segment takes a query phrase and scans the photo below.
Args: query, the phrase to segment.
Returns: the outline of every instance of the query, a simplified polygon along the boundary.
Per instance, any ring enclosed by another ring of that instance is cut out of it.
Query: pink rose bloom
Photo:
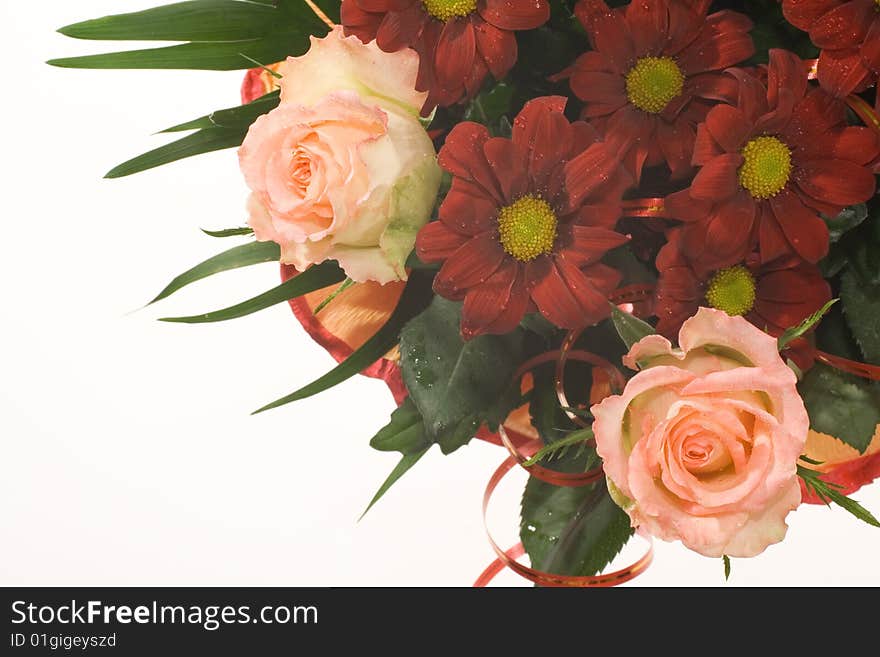
[[[385,283],[406,278],[405,264],[419,229],[429,220],[436,198],[441,175],[432,143],[418,118],[426,94],[414,90],[419,58],[413,50],[385,54],[373,43],[364,45],[357,37],[346,38],[338,28],[322,39],[312,38],[310,51],[301,57],[290,58],[280,65],[281,105],[253,123],[239,151],[241,170],[252,193],[248,201],[249,222],[258,240],[277,242],[281,248],[281,261],[302,270],[312,264],[333,258],[353,280]]]
[[[787,528],[785,518],[802,500],[795,464],[803,452],[810,421],[796,387],[796,375],[779,357],[776,340],[742,318],[703,307],[681,327],[678,350],[660,335],[651,335],[636,343],[623,361],[629,368],[642,370],[629,381],[622,395],[609,397],[592,408],[597,451],[603,460],[609,491],[640,532],[669,541],[676,540],[705,556],[751,557],[784,538]]]

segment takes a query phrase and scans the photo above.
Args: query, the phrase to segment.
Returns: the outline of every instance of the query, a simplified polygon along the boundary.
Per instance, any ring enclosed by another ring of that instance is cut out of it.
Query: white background
[[[503,455],[501,449],[477,442],[447,458],[431,451],[359,524],[358,516],[397,458],[371,450],[367,441],[386,420],[394,404],[382,383],[358,377],[320,396],[255,417],[248,412],[323,374],[334,362],[308,338],[284,305],[224,324],[192,326],[159,323],[156,317],[196,313],[229,305],[277,285],[277,266],[270,264],[224,274],[197,284],[154,308],[137,310],[174,275],[233,244],[202,235],[198,229],[242,225],[245,193],[233,150],[211,154],[120,180],[101,179],[112,165],[165,142],[151,132],[237,102],[240,72],[67,71],[43,65],[47,58],[114,49],[113,44],[78,42],[54,33],[56,27],[83,19],[150,6],[149,0],[2,2],[2,146],[0,166],[3,247],[0,268],[0,585],[469,585],[493,556],[483,534],[479,508],[484,484]],[[803,508],[791,516],[789,538],[754,560],[734,560],[731,585],[880,584],[880,532],[835,509]],[[700,557],[675,544],[661,544],[652,568],[635,585],[724,585],[720,561]],[[499,498],[496,526],[505,542],[512,540],[518,518],[516,481]],[[855,495],[868,507],[880,513],[880,484]],[[509,573],[498,584],[523,584]]]

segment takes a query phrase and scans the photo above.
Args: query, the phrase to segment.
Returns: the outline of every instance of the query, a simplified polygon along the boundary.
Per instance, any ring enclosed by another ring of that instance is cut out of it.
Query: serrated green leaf
[[[411,319],[420,313],[431,299],[430,289],[432,278],[423,276],[418,272],[412,272],[396,308],[386,324],[344,361],[327,373],[306,386],[253,412],[257,414],[320,393],[354,376],[381,358],[397,343],[402,327]]]
[[[425,436],[422,418],[411,399],[407,398],[399,407],[392,412],[390,421],[371,439],[370,446],[379,451],[398,451],[404,454],[418,451],[431,444]]]
[[[523,331],[518,329],[507,335],[485,335],[466,342],[460,336],[461,304],[436,296],[429,307],[405,326],[400,336],[401,368],[403,378],[412,399],[425,421],[428,435],[434,439],[451,430],[459,439],[465,429],[460,423],[467,418],[472,421],[477,417],[483,420],[501,399],[509,399],[512,404],[519,398],[519,392],[511,384],[515,368],[522,359]]]
[[[253,229],[249,227],[236,227],[227,229],[215,230],[201,229],[206,235],[217,238],[223,238],[233,236],[244,236],[253,234]]]
[[[861,280],[853,270],[849,269],[841,276],[841,298],[843,302],[843,310],[846,321],[866,361],[875,364],[880,364],[880,285],[872,285]]]
[[[340,282],[346,278],[346,274],[335,261],[326,261],[311,267],[268,291],[235,305],[217,311],[191,316],[159,318],[164,322],[193,324],[217,322],[239,318],[292,299]]]
[[[542,447],[533,456],[523,463],[524,466],[530,466],[535,464],[546,457],[551,457],[566,451],[571,445],[582,445],[594,436],[591,429],[582,429],[584,430],[574,431],[567,436]]]
[[[578,576],[595,575],[607,566],[617,555],[633,533],[628,516],[612,501],[604,482],[582,487],[557,487],[532,477],[528,482],[523,494],[520,537],[534,568],[561,575]]]
[[[416,452],[405,454],[398,463],[380,487],[362,514],[359,519],[362,519],[369,511],[399,479],[421,459],[431,447],[429,446],[421,450]]]
[[[615,306],[612,306],[611,316],[612,322],[619,336],[626,346],[630,348],[646,336],[655,334],[656,332],[653,327],[649,324],[629,313],[624,312]]]
[[[829,239],[832,244],[838,241],[844,234],[860,225],[868,216],[868,210],[866,205],[864,203],[844,208],[836,217],[829,217],[822,215],[829,230]]]
[[[196,155],[239,146],[243,140],[245,132],[238,129],[216,128],[202,130],[165,145],[129,160],[111,169],[104,177],[112,179],[123,177]]]
[[[180,41],[236,41],[257,38],[270,32],[279,16],[278,10],[269,5],[235,0],[196,0],[187,2],[181,2],[130,13],[111,15],[62,27],[57,31],[72,38],[95,40]]]
[[[209,114],[187,122],[176,125],[161,131],[163,133],[178,132],[219,127],[244,129],[245,132],[258,117],[277,107],[280,101],[280,92],[276,90],[258,98],[249,103],[235,107],[215,111]]]
[[[167,297],[184,287],[192,283],[218,273],[246,266],[267,262],[278,261],[280,257],[280,250],[277,244],[273,242],[250,242],[234,247],[208,259],[174,278],[148,305],[154,303]]]
[[[875,527],[880,527],[880,522],[866,509],[857,502],[840,492],[840,485],[824,481],[821,477],[822,473],[797,465],[797,474],[803,480],[806,487],[813,492],[826,504],[832,503],[836,504],[857,518]]]
[[[833,436],[863,453],[868,446],[880,421],[880,388],[874,383],[824,365],[817,363],[797,386],[810,417],[810,425],[813,430]]]
[[[819,322],[828,312],[835,303],[837,303],[838,299],[831,299],[820,309],[805,319],[799,325],[787,329],[778,339],[777,344],[780,351],[786,348],[789,343],[805,334]]]

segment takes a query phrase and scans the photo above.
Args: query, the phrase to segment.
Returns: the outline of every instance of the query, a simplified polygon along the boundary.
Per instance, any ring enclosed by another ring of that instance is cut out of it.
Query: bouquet
[[[515,467],[530,473],[522,496],[520,543],[508,549],[491,541],[498,558],[476,582],[483,586],[505,566],[541,586],[608,586],[634,578],[651,563],[650,548],[636,563],[606,571],[632,536],[678,542],[731,568],[731,558],[755,557],[786,536],[786,517],[804,503],[834,504],[876,527],[879,521],[849,495],[880,475],[880,211],[876,177],[880,170],[880,4],[875,0],[632,0],[195,0],[73,24],[59,31],[79,39],[175,42],[161,47],[52,60],[57,67],[245,70],[241,103],[165,129],[187,135],[113,168],[107,177],[120,177],[217,149],[235,148],[250,195],[230,211],[230,229],[204,232],[236,244],[174,278],[153,302],[215,273],[266,262],[280,262],[281,283],[223,309],[166,321],[196,323],[231,320],[286,301],[309,334],[338,360],[336,368],[258,410],[265,412],[316,394],[360,373],[386,381],[398,407],[370,442],[378,450],[399,453],[399,460],[368,506],[372,506],[433,447],[448,454],[477,439],[496,443],[508,454],[487,485],[484,510],[500,480]]]

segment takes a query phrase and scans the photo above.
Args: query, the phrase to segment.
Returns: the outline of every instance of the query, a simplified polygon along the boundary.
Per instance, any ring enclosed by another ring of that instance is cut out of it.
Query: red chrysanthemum
[[[821,49],[818,66],[818,78],[824,89],[837,96],[842,97],[865,88],[876,80],[880,72],[880,0],[783,0],[782,5],[785,18],[798,28],[808,32],[813,43]]]
[[[593,49],[580,57],[569,71],[572,91],[585,103],[584,116],[604,134],[606,143],[624,158],[628,169],[638,181],[643,167],[667,163],[674,177],[680,178],[690,174],[696,125],[703,120],[710,107],[719,100],[733,100],[736,90],[732,80],[721,72],[755,53],[749,31],[753,24],[747,16],[731,11],[723,11],[706,16],[709,0],[638,0],[620,9],[612,10],[601,0],[582,0],[574,10],[588,33]]]
[[[474,96],[489,72],[497,79],[503,78],[517,60],[517,43],[513,31],[538,28],[550,18],[549,0],[342,0],[341,19],[346,35],[357,35],[364,43],[375,39],[382,50],[391,53],[410,46],[419,53],[420,61],[417,89],[430,92],[423,111],[427,114],[436,105],[447,106]]]
[[[716,271],[704,270],[693,264],[682,247],[680,228],[669,232],[668,241],[658,255],[656,263],[659,274],[655,297],[655,312],[658,318],[657,331],[671,338],[677,336],[682,323],[702,306],[714,307],[733,315],[741,315],[760,328],[778,334],[799,323],[822,307],[831,297],[830,287],[817,267],[795,256],[785,256],[768,263],[762,263],[757,253],[750,253],[744,261]]]
[[[764,264],[791,252],[814,264],[826,255],[829,243],[828,228],[820,213],[835,217],[844,207],[869,200],[875,192],[875,178],[866,165],[878,155],[878,136],[869,128],[847,125],[845,105],[819,88],[808,88],[808,65],[789,51],[771,50],[766,86],[756,77],[738,68],[728,71],[739,80],[739,97],[736,106],[718,105],[709,112],[704,123],[698,126],[693,163],[701,167],[689,188],[666,197],[667,208],[672,215],[685,222],[682,233],[683,249],[705,269],[719,269],[741,261],[757,246]]]
[[[450,133],[439,155],[440,165],[453,176],[451,188],[439,210],[439,219],[422,228],[416,242],[417,255],[425,262],[444,262],[434,281],[434,292],[451,299],[464,300],[461,330],[466,339],[484,333],[507,333],[515,328],[526,312],[539,311],[558,327],[572,328],[590,325],[609,315],[608,295],[621,280],[618,271],[598,262],[607,251],[626,243],[627,237],[613,230],[620,215],[620,199],[630,180],[613,152],[608,150],[592,127],[581,121],[570,124],[564,115],[565,97],[544,97],[530,101],[514,121],[512,139],[491,137],[484,126],[469,122],[459,123]]]

